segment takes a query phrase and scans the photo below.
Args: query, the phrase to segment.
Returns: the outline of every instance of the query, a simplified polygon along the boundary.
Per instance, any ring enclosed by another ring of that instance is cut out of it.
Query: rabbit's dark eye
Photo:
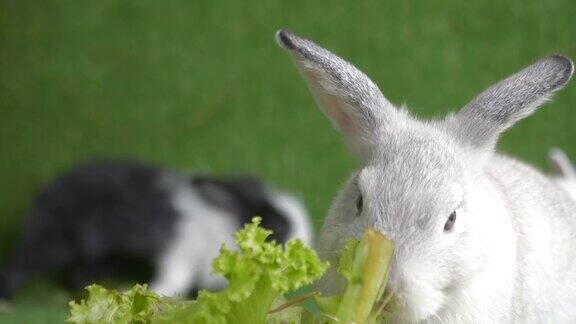
[[[357,198],[356,203],[357,213],[360,214],[362,212],[363,208],[363,197],[361,195]]]
[[[444,226],[444,231],[446,232],[450,231],[453,227],[455,223],[457,214],[456,215],[456,211],[455,211],[450,214],[450,215]]]

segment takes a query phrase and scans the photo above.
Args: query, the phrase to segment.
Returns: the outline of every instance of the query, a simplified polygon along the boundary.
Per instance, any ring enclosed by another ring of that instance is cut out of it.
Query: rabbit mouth
[[[427,291],[396,292],[384,308],[384,311],[391,314],[396,320],[393,322],[409,323],[425,321],[436,316],[442,310],[445,305],[445,301],[446,297],[444,289],[434,289]]]

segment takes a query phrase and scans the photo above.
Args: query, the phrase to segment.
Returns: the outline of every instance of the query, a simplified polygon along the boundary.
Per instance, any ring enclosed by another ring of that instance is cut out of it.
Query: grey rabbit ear
[[[290,53],[296,65],[305,79],[318,105],[323,112],[331,121],[334,127],[342,133],[345,142],[352,151],[361,157],[370,152],[370,144],[379,138],[379,130],[387,127],[400,112],[384,97],[376,85],[363,73],[351,64],[311,41],[299,37],[286,31],[281,30],[276,33],[276,39],[279,45]]]
[[[570,79],[575,67],[569,58],[559,55],[553,55],[541,59],[507,78],[493,85],[476,97],[461,110],[455,117],[453,121],[456,125],[458,136],[473,146],[490,149],[494,147],[499,135],[519,120],[530,115],[556,92],[565,86]]]

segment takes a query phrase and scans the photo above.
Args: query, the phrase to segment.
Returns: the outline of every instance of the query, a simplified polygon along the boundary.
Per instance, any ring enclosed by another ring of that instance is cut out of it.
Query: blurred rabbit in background
[[[154,268],[150,287],[160,294],[169,295],[188,294],[194,289],[217,289],[223,287],[225,279],[211,275],[211,261],[218,253],[222,243],[233,247],[233,234],[256,215],[262,216],[262,226],[273,231],[273,239],[282,242],[298,237],[311,245],[312,228],[304,207],[298,199],[289,194],[272,190],[261,180],[251,177],[223,180],[208,176],[189,176],[170,170],[135,162],[107,161],[81,166],[61,176],[46,186],[33,200],[20,240],[11,256],[0,270],[0,299],[9,300],[18,289],[35,275],[53,272],[60,273],[64,284],[71,289],[79,289],[102,278],[149,265]]]

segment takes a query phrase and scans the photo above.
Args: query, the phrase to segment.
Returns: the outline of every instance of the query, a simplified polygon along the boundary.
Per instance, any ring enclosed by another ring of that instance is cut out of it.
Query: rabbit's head
[[[552,56],[542,59],[482,92],[459,112],[440,120],[422,121],[411,116],[405,108],[397,108],[385,98],[376,85],[364,74],[347,62],[310,41],[280,30],[276,35],[278,44],[289,52],[307,83],[319,107],[341,134],[346,145],[359,162],[359,169],[352,174],[333,203],[322,230],[319,249],[323,256],[334,261],[347,238],[359,238],[364,227],[373,227],[395,242],[396,248],[390,276],[390,288],[396,291],[396,311],[411,320],[421,320],[437,314],[450,301],[452,292],[481,270],[485,262],[495,250],[513,254],[514,236],[511,222],[505,218],[506,210],[498,195],[486,183],[483,166],[490,156],[500,134],[518,120],[528,115],[568,82],[573,70],[572,61],[562,56]],[[335,277],[325,281],[325,292],[339,288]]]

